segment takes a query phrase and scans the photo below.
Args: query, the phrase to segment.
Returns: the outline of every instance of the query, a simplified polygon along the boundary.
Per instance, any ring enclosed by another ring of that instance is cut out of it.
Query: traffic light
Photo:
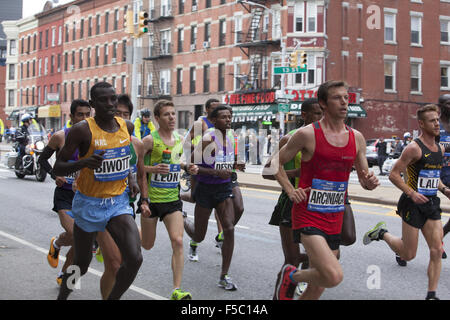
[[[300,56],[300,66],[302,69],[306,69],[307,65],[307,53],[305,51],[301,51]]]
[[[126,31],[127,34],[134,34],[134,30],[133,15],[133,11],[131,10],[127,10],[126,14],[124,18],[124,24]]]
[[[298,53],[299,52],[295,51],[290,54],[289,63],[290,61],[290,67],[293,68],[297,68],[298,62]]]
[[[148,27],[147,27],[149,20],[147,19],[148,17],[148,13],[144,11],[140,11],[138,17],[138,36],[140,36],[143,34],[148,32]]]

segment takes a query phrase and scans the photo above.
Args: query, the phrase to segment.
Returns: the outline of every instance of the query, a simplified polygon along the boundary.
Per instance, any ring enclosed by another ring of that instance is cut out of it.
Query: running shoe
[[[284,266],[283,267],[281,275],[281,280],[276,290],[276,296],[277,300],[292,300],[294,295],[294,293],[297,283],[292,281],[290,275],[293,272],[297,271],[297,267],[288,264]]]
[[[59,259],[59,255],[60,249],[57,249],[54,245],[55,240],[56,242],[56,237],[52,237],[51,239],[49,252],[47,256],[47,259],[49,264],[52,268],[56,268],[58,265]]]
[[[191,240],[190,243],[190,247],[188,257],[190,261],[196,262],[200,261],[199,260],[197,251],[198,245],[199,244]]]
[[[181,289],[177,288],[172,293],[170,300],[192,300],[192,296],[191,293],[188,292]]]
[[[365,234],[363,238],[363,245],[367,245],[373,241],[377,241],[381,240],[381,238],[387,231],[385,222],[379,222],[376,226],[367,232]]]
[[[446,259],[447,257],[447,255],[444,249],[443,247],[442,249],[442,259]],[[442,248],[444,245],[444,244],[442,241]]]
[[[60,287],[62,283],[62,281],[63,273],[61,272],[60,272],[57,277],[56,280],[57,283]]]
[[[98,247],[96,251],[96,260],[101,263],[105,262],[104,261],[102,253],[100,247]]]
[[[296,294],[300,296],[300,295],[304,294],[303,293],[306,289],[308,285],[308,283],[304,282],[299,282],[296,287],[296,291],[295,289]]]
[[[228,291],[233,291],[237,290],[237,288],[235,284],[233,283],[231,278],[227,275],[225,275],[224,278],[219,280],[218,285],[219,287],[223,288]]]
[[[221,249],[223,244],[224,239],[223,234],[223,232],[220,232],[220,233],[216,235],[215,239],[216,245],[217,248]]]
[[[395,257],[397,262],[399,266],[406,267],[407,265],[407,261],[402,259],[401,258],[398,254],[395,254]]]

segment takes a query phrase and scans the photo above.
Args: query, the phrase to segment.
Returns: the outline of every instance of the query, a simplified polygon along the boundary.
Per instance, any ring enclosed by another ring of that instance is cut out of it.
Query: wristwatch
[[[149,198],[140,198],[142,204],[143,201],[146,201],[148,205],[149,204],[150,204]]]

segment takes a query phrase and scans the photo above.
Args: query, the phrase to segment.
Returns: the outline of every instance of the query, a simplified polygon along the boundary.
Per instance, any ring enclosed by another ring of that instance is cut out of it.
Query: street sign
[[[289,67],[274,67],[274,74],[280,74],[297,73],[302,73],[307,72],[307,66],[304,67],[306,68],[302,68],[299,66],[295,68]]]
[[[289,112],[289,104],[279,103],[278,106],[278,111],[281,112]]]

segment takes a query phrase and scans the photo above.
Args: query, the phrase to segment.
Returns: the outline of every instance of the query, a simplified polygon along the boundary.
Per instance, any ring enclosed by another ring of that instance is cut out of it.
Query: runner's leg
[[[221,276],[228,274],[229,268],[231,264],[232,257],[234,249],[234,224],[235,218],[232,200],[230,197],[218,204],[216,208],[218,216],[222,226],[224,235],[224,242],[222,246],[222,267]]]
[[[183,242],[183,217],[181,211],[176,211],[165,216],[163,220],[164,223],[168,232],[172,247],[173,252],[171,265],[173,273],[173,284],[174,288],[180,288],[182,279],[184,265]]]
[[[102,253],[104,260],[104,271],[102,276],[100,280],[100,288],[102,296],[104,300],[108,298],[114,285],[116,279],[117,271],[119,270],[121,263],[121,255],[119,250],[116,244],[111,236],[108,231],[105,230],[104,232],[98,232],[96,238]]]
[[[125,214],[123,215],[115,216],[109,221],[106,227],[109,232],[116,243],[122,256],[122,264],[119,270],[118,270],[115,283],[108,298],[110,300],[115,300],[120,298],[133,282],[141,265],[143,260],[140,247],[141,245],[139,234],[136,223],[131,215]]]
[[[417,251],[418,243],[419,229],[413,227],[402,221],[402,238],[397,237],[388,232],[384,233],[383,239],[395,253],[396,253],[404,260],[408,261],[413,260],[415,256]]]
[[[423,228],[422,227],[422,232],[426,240],[430,250],[430,259],[428,267],[428,291],[436,291],[441,271],[442,265],[442,236],[443,238],[442,224],[441,220],[434,220],[428,219]]]

